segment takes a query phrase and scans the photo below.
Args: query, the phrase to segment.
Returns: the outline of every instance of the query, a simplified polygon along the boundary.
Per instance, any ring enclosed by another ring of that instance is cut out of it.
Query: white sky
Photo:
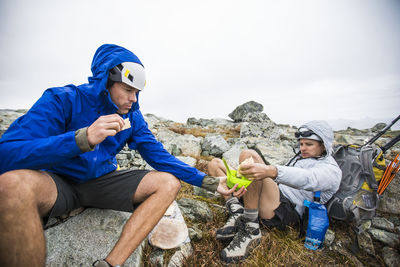
[[[205,118],[228,118],[228,114],[237,106],[251,100],[263,104],[265,113],[273,120],[280,123],[296,124],[313,119],[324,119],[343,123],[347,120],[362,120],[370,122],[371,126],[383,118],[390,121],[400,114],[400,1],[373,0],[354,0],[316,1],[216,0],[191,1],[187,0],[147,1],[72,0],[68,1],[42,0],[0,0],[0,108],[30,108],[47,87],[86,83],[95,50],[103,43],[113,43],[121,45],[133,51],[145,65],[147,74],[147,85],[140,97],[142,113],[150,113],[176,121],[185,122],[188,117]]]

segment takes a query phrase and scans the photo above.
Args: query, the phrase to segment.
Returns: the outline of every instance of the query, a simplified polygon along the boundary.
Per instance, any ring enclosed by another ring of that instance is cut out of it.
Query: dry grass
[[[263,228],[262,233],[263,237],[261,243],[253,252],[250,257],[243,262],[232,266],[333,266],[356,266],[352,259],[343,254],[325,249],[316,252],[308,250],[304,247],[304,241],[298,238],[298,233],[297,229],[289,228],[285,231]],[[191,241],[193,247],[194,253],[185,261],[184,266],[202,266],[207,267],[220,266],[224,266],[219,257],[220,251],[228,244],[222,244],[215,239],[215,230],[223,225],[226,220],[226,214],[218,208],[212,205],[209,205],[214,215],[213,220],[203,223],[193,222],[185,218],[188,227],[194,226],[200,229],[203,233],[203,239]],[[205,199],[201,197],[193,195],[193,190],[191,185],[182,183],[182,188],[178,196],[178,200],[182,197],[196,199],[223,206],[224,202],[222,199],[214,200]],[[145,262],[144,266],[152,266],[149,259],[151,251],[151,247],[147,247],[144,254]],[[167,250],[164,255],[164,261],[167,262],[176,250]],[[339,231],[347,226],[340,225],[337,227],[333,226],[335,231]],[[366,266],[380,265],[375,259],[372,265],[368,264],[368,260],[366,260]],[[347,235],[344,231],[338,235]]]
[[[240,135],[240,125],[238,125],[234,127],[226,127],[218,126],[213,128],[197,127],[186,128],[178,125],[174,125],[170,127],[169,126],[169,130],[182,135],[187,134],[194,135],[192,136],[199,137],[204,137],[208,134],[213,133],[217,133],[221,134],[224,138],[226,140],[230,138],[238,138]]]

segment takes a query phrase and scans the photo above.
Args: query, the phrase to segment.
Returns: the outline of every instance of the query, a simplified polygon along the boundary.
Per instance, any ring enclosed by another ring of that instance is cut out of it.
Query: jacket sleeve
[[[51,91],[46,91],[43,95],[26,114],[18,118],[3,135],[0,141],[0,174],[10,170],[23,169],[41,169],[48,168],[82,153],[75,141],[75,132],[71,131],[65,132],[66,125],[69,118],[66,115],[70,106],[68,101],[62,101],[58,96],[51,93]]]
[[[301,189],[309,191],[336,191],[339,186],[341,178],[341,172],[340,168],[336,165],[332,163],[328,162],[320,162],[320,163],[311,168],[306,169],[298,167],[282,166],[277,166],[278,172],[278,177],[274,180],[278,183],[286,185],[297,189]]]
[[[171,173],[179,179],[193,185],[201,187],[203,179],[206,174],[192,167],[181,161],[169,153],[157,139],[154,136],[149,129],[140,111],[136,111],[134,115],[135,125],[133,136],[133,141],[128,145],[132,149],[137,149],[145,161],[156,170]]]

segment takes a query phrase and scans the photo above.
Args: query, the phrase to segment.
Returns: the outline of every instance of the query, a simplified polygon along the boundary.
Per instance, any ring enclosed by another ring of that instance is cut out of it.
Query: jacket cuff
[[[204,176],[201,187],[202,188],[212,192],[216,192],[219,184],[220,179],[216,177],[208,176]]]
[[[79,129],[76,131],[75,132],[75,140],[78,146],[82,152],[87,152],[92,151],[94,150],[94,146],[93,148],[89,145],[87,135],[87,127]]]

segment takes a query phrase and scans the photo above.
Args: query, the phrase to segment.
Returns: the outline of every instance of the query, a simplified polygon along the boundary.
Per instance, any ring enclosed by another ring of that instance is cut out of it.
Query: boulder
[[[203,202],[204,201],[195,200],[187,198],[182,198],[178,200],[177,201],[177,202],[184,216],[188,218],[193,221],[201,222],[205,222],[209,221],[213,219],[213,214],[207,203]]]
[[[213,124],[213,121],[209,119],[197,119],[193,117],[191,117],[187,119],[187,123],[185,123],[189,126],[197,126],[206,127]]]
[[[226,141],[220,134],[207,134],[203,141],[201,146],[203,151],[202,154],[205,155],[212,155],[218,157],[219,157],[230,148],[229,144]]]
[[[108,210],[94,209],[86,209],[85,211],[63,223],[46,230],[45,234],[47,241],[47,253],[46,266],[50,267],[57,266],[90,266],[94,261],[105,258],[111,250],[118,239],[125,223],[132,213]],[[144,242],[143,242],[128,259],[124,266],[142,266],[142,257]]]
[[[178,137],[175,141],[178,148],[181,151],[181,155],[184,156],[199,157],[202,151],[201,146],[202,137],[196,137],[192,135],[186,134]],[[175,140],[171,140],[172,143]]]
[[[397,234],[389,232],[379,229],[374,228],[370,228],[368,231],[372,236],[374,239],[388,246],[393,247],[394,247],[400,244],[400,236]]]
[[[400,215],[400,208],[399,210],[400,202],[400,173],[398,173],[394,179],[391,182],[384,192],[383,195],[382,199],[380,200],[378,210],[382,212]]]
[[[325,236],[323,244],[326,247],[330,247],[333,243],[335,239],[335,232],[328,228],[326,233]]]
[[[263,106],[260,104],[254,101],[249,101],[235,108],[228,116],[233,120],[236,122],[241,122],[243,119],[248,113],[261,112],[263,111]]]
[[[191,244],[189,243],[185,243],[187,244],[183,244],[172,256],[167,266],[168,267],[179,267],[183,266],[185,259],[186,259],[193,254],[193,249]]]
[[[361,232],[361,233],[357,235],[358,244],[360,249],[365,252],[369,254],[374,256],[375,255],[375,251],[371,236],[370,235],[368,232]]]
[[[261,123],[265,123],[274,124],[266,114],[261,112],[260,113],[256,113],[252,112],[253,113],[247,113],[242,120],[242,121],[247,122]]]
[[[381,217],[375,217],[373,218],[372,219],[372,226],[376,228],[392,232],[395,229],[394,224],[385,218]]]
[[[247,145],[244,143],[240,141],[238,141],[232,146],[231,146],[229,150],[224,153],[222,157],[227,161],[228,165],[234,168],[235,169],[237,169],[239,165],[239,158],[240,154],[243,150],[247,149]]]
[[[292,147],[286,142],[268,142],[262,141],[264,142],[259,142],[256,146],[256,147],[261,153],[264,157],[267,162],[268,163],[274,165],[282,165],[286,164],[288,160],[294,156],[295,154]]]
[[[378,123],[374,125],[371,129],[371,131],[378,132],[384,129],[387,125],[386,123]]]
[[[398,267],[400,262],[400,255],[395,249],[388,247],[384,247],[382,250],[383,258],[386,265],[386,266],[391,267]]]

